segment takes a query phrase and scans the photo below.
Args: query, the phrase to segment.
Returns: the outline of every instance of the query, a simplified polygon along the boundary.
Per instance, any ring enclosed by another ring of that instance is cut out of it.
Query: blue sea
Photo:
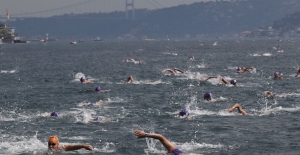
[[[142,41],[138,40],[116,40],[97,42],[80,42],[76,44],[71,44],[67,41],[41,42],[32,42],[25,44],[0,44],[0,87],[0,103],[1,107],[0,120],[0,154],[13,155],[17,154],[28,155],[50,154],[46,151],[48,138],[56,134],[62,144],[91,144],[95,150],[89,151],[84,149],[66,152],[58,152],[53,154],[92,154],[123,155],[156,155],[167,154],[165,149],[159,141],[151,139],[137,139],[133,133],[135,129],[162,134],[188,155],[295,155],[300,153],[300,130],[299,119],[300,111],[300,78],[295,76],[300,64],[300,40],[286,38],[279,42],[275,39],[185,40]],[[210,76],[218,76],[229,80],[234,79],[238,82],[236,87],[220,83],[218,77],[205,81],[200,80]],[[243,116],[236,109],[233,113],[229,113],[225,110],[231,107],[238,102],[249,115]],[[167,73],[163,74],[161,70],[178,68],[185,71],[185,74],[178,73],[174,75]],[[252,66],[253,70],[239,75],[235,67],[247,67]],[[189,111],[191,120],[179,116],[178,112],[185,109]],[[203,101],[203,95],[207,92],[211,92],[214,101]],[[81,77],[91,80],[92,84],[83,84],[79,82]],[[123,83],[130,75],[136,80],[132,83]],[[265,90],[273,91],[274,97],[263,95]],[[273,79],[277,70],[284,79]],[[128,58],[141,59],[142,63],[135,61],[124,62]],[[99,93],[93,90],[98,86],[107,92]],[[58,117],[49,117],[53,111],[58,112]],[[101,118],[97,121],[90,121],[96,117]],[[194,56],[195,60],[190,60],[188,56]]]

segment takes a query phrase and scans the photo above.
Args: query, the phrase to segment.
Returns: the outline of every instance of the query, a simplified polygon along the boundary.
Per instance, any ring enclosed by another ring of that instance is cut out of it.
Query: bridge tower
[[[132,11],[132,19],[136,18],[135,17],[134,10],[134,0],[131,0],[131,4],[130,2],[127,1],[129,0],[126,0],[126,5],[125,3],[126,9],[126,19],[128,19],[128,7],[131,7]]]

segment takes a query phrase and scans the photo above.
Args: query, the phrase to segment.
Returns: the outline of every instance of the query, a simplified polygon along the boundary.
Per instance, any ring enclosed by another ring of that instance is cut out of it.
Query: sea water
[[[219,40],[135,41],[123,41],[84,42],[72,45],[67,41],[60,41],[44,43],[38,42],[33,42],[25,44],[0,44],[0,86],[1,107],[0,120],[0,154],[44,154],[47,150],[47,140],[52,135],[57,135],[61,143],[70,144],[90,143],[94,148],[93,152],[83,149],[75,151],[65,152],[63,154],[104,154],[119,155],[165,154],[166,151],[159,141],[148,139],[137,139],[132,132],[137,129],[162,134],[187,154],[235,154],[240,155],[283,154],[298,154],[300,150],[299,145],[299,125],[300,97],[299,78],[294,77],[299,67],[300,51],[300,40],[286,39],[279,43],[274,39],[262,40]],[[217,76],[237,80],[237,87],[219,83],[218,79],[201,80],[210,76]],[[233,105],[238,102],[249,115],[243,116],[236,111],[229,113],[225,110]],[[185,74],[163,74],[161,71],[168,68],[185,70]],[[236,71],[236,67],[254,66],[254,70],[239,75]],[[188,120],[178,115],[182,109],[187,109],[192,119]],[[208,91],[212,92],[213,102],[203,101],[203,95]],[[283,77],[282,81],[273,79],[273,74],[277,70]],[[79,80],[82,76],[94,82],[90,84],[81,84]],[[275,97],[266,97],[263,93],[266,89],[276,93]],[[132,62],[123,62],[128,58],[141,59],[142,63]],[[131,75],[136,80],[132,83],[124,83],[125,79]],[[92,91],[98,86],[107,92],[99,93]],[[285,52],[279,52],[273,48],[279,45]],[[52,111],[58,112],[58,117],[49,117]],[[99,121],[89,121],[96,117],[100,117]],[[195,60],[190,60],[188,56],[194,56]]]

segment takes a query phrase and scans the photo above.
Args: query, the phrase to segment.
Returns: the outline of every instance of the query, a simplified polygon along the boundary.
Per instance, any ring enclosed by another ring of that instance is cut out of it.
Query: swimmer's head
[[[178,155],[182,153],[184,153],[181,149],[175,148],[177,149],[172,150],[171,154],[172,152],[172,155]]]
[[[92,120],[94,121],[99,121],[99,117],[97,117]]]
[[[237,71],[240,71],[242,69],[239,67],[238,66]]]
[[[277,70],[275,73],[274,71],[274,76],[278,76],[279,74],[279,72]]]
[[[235,85],[236,85],[236,80],[232,79],[230,82],[230,84]]]
[[[80,81],[81,83],[85,81],[86,80],[82,77],[81,76]]]
[[[58,117],[56,116],[58,116],[57,112],[53,111],[55,112],[52,112],[50,116]]]
[[[51,136],[48,141],[48,149],[51,150],[55,150],[59,148],[59,140],[57,136]]]
[[[48,141],[48,143],[54,143],[58,144],[59,142],[59,140],[57,136],[51,136]]]
[[[95,91],[99,92],[101,90],[100,86],[97,86],[95,89]]]
[[[189,112],[187,110],[183,110],[179,112],[179,115],[182,116],[189,116]]]
[[[204,100],[209,100],[207,101],[211,100],[212,96],[213,95],[209,92],[206,92],[204,95]]]

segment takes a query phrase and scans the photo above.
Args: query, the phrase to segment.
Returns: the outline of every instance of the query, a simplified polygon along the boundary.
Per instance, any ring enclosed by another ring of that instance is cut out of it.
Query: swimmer
[[[92,81],[91,80],[87,80],[83,77],[81,77],[80,80],[81,83],[92,83]]]
[[[189,56],[188,58],[193,61],[195,60],[194,57],[195,56]]]
[[[58,115],[58,113],[54,111],[49,115],[52,116],[57,117]]]
[[[180,116],[187,116],[185,117],[189,120],[192,118],[189,116],[189,112],[186,110],[181,110],[179,113]]]
[[[95,89],[96,92],[106,92],[103,90],[101,90],[100,86],[97,86]]]
[[[212,96],[213,95],[209,92],[206,92],[203,97],[203,99],[209,101],[213,101]]]
[[[264,94],[267,95],[274,96],[274,94],[270,91],[264,91]]]
[[[98,117],[96,117],[90,120],[91,121],[99,121],[101,119]]]
[[[129,58],[124,61],[126,62],[130,62],[134,60],[133,58]]]
[[[89,123],[90,122],[98,122],[107,123],[111,122],[111,119],[110,118],[105,120],[103,120],[97,116],[97,117],[90,119]]]
[[[237,108],[240,114],[241,113],[243,115],[247,115],[247,114],[237,102],[233,107],[227,109],[227,110],[230,114],[232,112]]]
[[[136,59],[134,60],[139,62],[140,65],[142,62],[142,60],[138,59]]]
[[[236,86],[238,86],[236,84],[236,80],[232,79],[231,81],[230,79],[230,82],[224,78],[220,77],[219,82],[220,84],[222,82],[226,84],[230,84]],[[206,81],[212,78],[218,78],[218,76],[211,76],[207,78],[202,81]],[[198,80],[201,80],[199,77]]]
[[[60,145],[59,140],[57,136],[51,136],[48,141],[48,150],[51,151],[69,151],[78,150],[82,148],[86,149],[87,150],[93,150],[93,147],[91,145],[87,144],[76,144],[72,145],[66,144],[61,144]]]
[[[129,76],[125,81],[125,83],[133,83],[134,82],[134,78],[131,76]]]
[[[170,153],[174,155],[178,155],[184,152],[180,149],[176,148],[177,147],[173,144],[166,138],[162,135],[160,134],[150,133],[146,133],[140,130],[135,130],[134,133],[136,137],[137,135],[137,138],[145,138],[145,137],[149,138],[158,139],[168,151],[168,153]]]
[[[277,42],[281,41],[281,40],[278,36],[277,41]]]
[[[181,73],[184,73],[184,71],[177,68],[174,68],[174,71],[177,71]]]
[[[294,76],[296,77],[300,76],[300,68],[299,68],[296,75]]]
[[[238,67],[237,69],[237,73],[240,73],[241,74],[247,71],[248,72],[250,73],[251,72],[249,71],[254,69],[254,67],[245,67],[247,68],[243,67]]]
[[[282,79],[282,76],[280,76],[278,71],[277,70],[274,74],[274,79]]]
[[[177,74],[176,73],[174,70],[170,69],[166,69],[161,72],[163,73],[169,72],[173,75]]]

